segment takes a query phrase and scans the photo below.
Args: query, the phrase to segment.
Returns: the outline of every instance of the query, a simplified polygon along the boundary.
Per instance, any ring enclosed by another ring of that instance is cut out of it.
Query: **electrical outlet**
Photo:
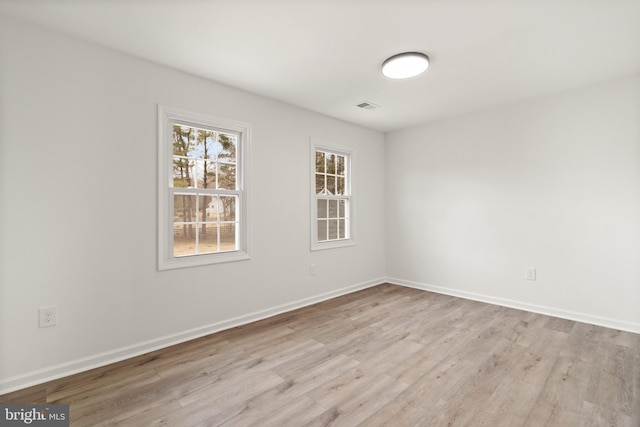
[[[39,308],[39,327],[41,328],[48,327],[56,325],[57,317],[57,308],[54,306],[51,307]]]
[[[311,276],[315,276],[316,274],[316,266],[315,264],[311,264],[310,267],[310,274]]]
[[[536,269],[534,268],[527,268],[526,271],[526,280],[535,281],[536,279]]]

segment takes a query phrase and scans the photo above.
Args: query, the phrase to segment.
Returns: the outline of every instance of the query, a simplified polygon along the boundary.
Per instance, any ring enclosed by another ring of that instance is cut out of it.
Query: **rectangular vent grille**
[[[370,102],[366,102],[366,101],[356,105],[358,106],[356,107],[367,110],[375,110],[380,108],[380,106],[376,104]]]

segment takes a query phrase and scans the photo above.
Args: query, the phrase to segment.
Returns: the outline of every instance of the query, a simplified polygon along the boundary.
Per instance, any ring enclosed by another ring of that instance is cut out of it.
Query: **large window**
[[[351,151],[347,148],[328,145],[318,141],[312,140],[311,146],[312,160],[312,221],[311,246],[312,250],[325,249],[354,244],[353,233],[351,178]]]
[[[242,123],[192,114],[159,106],[160,129],[159,133],[160,167],[159,180],[160,184],[159,207],[159,269],[166,269],[237,260],[248,258],[247,243],[246,204],[247,206],[245,168],[247,147],[249,143],[249,126]]]

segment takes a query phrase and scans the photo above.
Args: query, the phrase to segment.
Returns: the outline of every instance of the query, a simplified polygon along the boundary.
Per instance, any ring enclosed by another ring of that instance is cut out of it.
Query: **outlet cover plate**
[[[41,328],[55,326],[57,322],[57,310],[55,306],[50,307],[44,307],[39,309],[39,327]]]
[[[534,268],[527,268],[526,271],[526,280],[535,281],[536,279],[536,269]]]

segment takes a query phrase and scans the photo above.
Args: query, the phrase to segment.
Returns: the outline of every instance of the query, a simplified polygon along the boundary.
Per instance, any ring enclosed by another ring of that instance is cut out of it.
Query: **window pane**
[[[201,224],[199,229],[198,244],[198,253],[209,253],[218,251],[217,241],[217,237],[218,231],[217,224]]]
[[[328,201],[324,199],[321,199],[317,200],[317,217],[318,219],[327,218],[327,203]]]
[[[346,201],[344,200],[340,200],[338,204],[338,215],[340,218],[344,218],[345,216],[345,209]]]
[[[206,211],[206,218],[203,220],[210,222],[218,222],[218,214],[221,210],[221,204],[218,196],[206,196],[206,204],[207,202]]]
[[[321,173],[325,173],[325,154],[322,152],[316,151],[316,172]]]
[[[237,137],[231,134],[219,133],[218,136],[218,160],[231,163],[236,163],[236,155]]]
[[[345,221],[344,219],[340,219],[338,222],[338,235],[340,239],[342,239],[346,238],[345,231],[346,233],[345,226]]]
[[[316,194],[322,194],[325,188],[325,175],[320,174],[316,174],[315,176],[316,182]]]
[[[211,131],[206,131],[206,137],[202,140],[203,152],[203,158],[208,159],[215,160],[217,156],[216,148],[217,146],[215,138],[215,132]]]
[[[193,187],[193,178],[195,175],[194,161],[183,158],[173,157],[173,188],[182,188]]]
[[[341,177],[337,177],[336,179],[336,183],[337,187],[336,192],[337,195],[344,195],[345,193],[345,178]]]
[[[320,241],[326,241],[327,239],[327,220],[318,220],[317,225],[317,240]]]
[[[336,193],[336,180],[335,176],[328,176],[326,177],[327,183],[327,190],[329,194],[335,195]]]
[[[193,170],[193,174],[190,175],[196,183],[195,187],[198,188],[203,188],[204,174],[204,161],[202,160],[195,160],[195,167]]]
[[[197,215],[198,221],[203,222],[207,222],[217,221],[217,217],[216,204],[217,196],[209,195],[204,196],[199,196],[198,199],[199,204],[198,207],[199,211]]]
[[[329,213],[328,217],[331,218],[337,218],[338,214],[338,201],[336,200],[329,200]]]
[[[236,239],[236,226],[235,222],[230,224],[220,224],[220,251],[226,251],[237,250]]]
[[[202,178],[202,182],[200,183],[199,188],[208,188],[215,189],[216,184],[215,179],[216,179],[215,174],[216,165],[215,161],[211,160],[204,160],[202,163],[202,170],[201,174]]]
[[[174,242],[173,253],[175,257],[195,255],[196,239],[195,224],[185,224],[181,225],[174,225]]]
[[[336,158],[335,154],[326,153],[326,165],[327,169],[326,173],[331,174],[335,174],[336,161],[335,157]]]
[[[336,160],[336,174],[342,176],[346,175],[345,174],[345,157],[343,156],[338,155]]]
[[[214,133],[215,132],[211,131],[202,129],[196,129],[196,157],[202,159],[207,159],[216,158],[213,156],[215,153],[215,148],[210,145],[206,143],[213,137]]]
[[[196,195],[184,195],[174,194],[174,222],[196,222]]]
[[[237,196],[220,196],[220,221],[236,221],[236,204]]]
[[[194,129],[186,126],[173,125],[173,154],[179,156],[184,156],[195,157],[193,151],[195,144]]]
[[[336,220],[329,220],[328,223],[329,228],[328,231],[328,239],[331,240],[336,240],[338,237],[338,221]]]
[[[218,189],[236,190],[236,164],[226,164],[222,163],[224,164],[219,164],[218,177]]]

